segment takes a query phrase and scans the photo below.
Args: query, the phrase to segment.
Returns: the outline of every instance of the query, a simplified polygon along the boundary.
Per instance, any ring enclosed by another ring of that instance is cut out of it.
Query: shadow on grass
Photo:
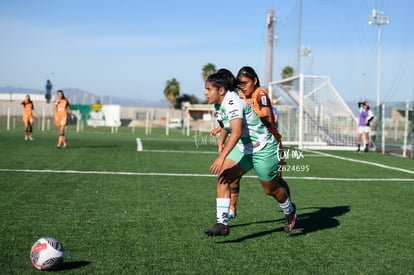
[[[289,236],[296,237],[304,235],[321,230],[329,229],[336,227],[340,225],[339,221],[335,218],[345,214],[350,211],[350,206],[338,206],[334,207],[319,207],[321,208],[314,207],[308,208],[298,209],[298,214],[295,228]],[[270,230],[255,233],[247,235],[237,239],[226,241],[222,241],[217,243],[236,243],[260,237],[277,232],[281,232],[284,231],[284,226],[283,226]],[[234,225],[230,227],[232,228],[241,227],[256,224],[261,224],[279,222],[284,222],[284,219],[278,219],[276,220],[268,220]],[[299,212],[307,209],[317,209],[316,211],[308,213],[301,214]]]
[[[92,262],[86,261],[74,261],[70,262],[64,262],[54,271],[68,270],[81,268],[90,264]]]

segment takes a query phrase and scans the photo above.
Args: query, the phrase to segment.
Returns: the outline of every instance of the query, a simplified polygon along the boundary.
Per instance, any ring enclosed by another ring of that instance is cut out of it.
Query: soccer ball
[[[64,258],[64,249],[62,244],[57,240],[53,238],[49,237],[44,237],[37,240],[33,245],[30,251],[30,256],[31,262],[36,269],[45,270],[51,270],[55,269],[63,262]]]

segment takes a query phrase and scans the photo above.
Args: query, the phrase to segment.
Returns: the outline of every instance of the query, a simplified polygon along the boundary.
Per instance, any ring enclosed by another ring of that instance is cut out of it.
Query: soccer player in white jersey
[[[285,214],[285,232],[289,233],[293,230],[296,220],[296,207],[291,201],[285,189],[277,182],[281,180],[279,170],[282,160],[277,141],[248,104],[235,92],[229,91],[231,84],[228,78],[223,73],[216,73],[209,76],[205,83],[205,95],[208,103],[214,104],[217,120],[222,128],[228,133],[227,140],[218,156],[210,167],[210,172],[218,175],[216,190],[216,224],[204,231],[208,236],[229,235],[229,221],[228,217],[230,204],[230,184],[240,178],[244,174],[253,168],[261,183],[265,193],[274,197]]]

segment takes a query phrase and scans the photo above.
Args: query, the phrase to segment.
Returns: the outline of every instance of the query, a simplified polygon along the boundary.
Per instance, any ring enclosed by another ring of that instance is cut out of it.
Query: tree
[[[189,102],[191,104],[198,104],[199,102],[198,98],[194,95],[183,94],[182,96],[178,96],[176,99],[176,102],[174,106],[175,109],[181,109],[182,107],[182,103],[185,102]]]
[[[282,71],[281,74],[281,78],[284,79],[291,77],[294,75],[294,70],[293,68],[289,66],[285,66]],[[289,81],[284,84],[287,86],[292,86],[292,81]]]
[[[202,78],[204,82],[208,77],[210,75],[216,72],[217,70],[216,71],[216,67],[215,65],[211,63],[207,63],[206,66],[205,64],[202,70]]]
[[[284,79],[288,78],[292,76],[293,76],[294,72],[294,69],[293,68],[289,66],[285,66],[281,73],[281,78]]]
[[[164,91],[164,95],[169,103],[171,109],[172,108],[173,108],[176,102],[176,99],[180,92],[180,85],[178,81],[174,78],[170,79],[172,80],[167,80],[166,85]]]

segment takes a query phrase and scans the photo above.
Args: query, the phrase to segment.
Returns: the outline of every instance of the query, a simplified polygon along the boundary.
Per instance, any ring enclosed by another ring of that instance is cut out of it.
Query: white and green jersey
[[[242,119],[242,134],[237,144],[240,151],[246,154],[251,154],[260,150],[268,143],[274,143],[275,141],[274,136],[270,133],[266,127],[261,121],[249,104],[239,96],[236,92],[228,91],[225,96],[221,105],[215,104],[214,105],[216,113],[216,118],[221,127],[225,129],[227,132],[231,133],[230,121],[234,119]]]

